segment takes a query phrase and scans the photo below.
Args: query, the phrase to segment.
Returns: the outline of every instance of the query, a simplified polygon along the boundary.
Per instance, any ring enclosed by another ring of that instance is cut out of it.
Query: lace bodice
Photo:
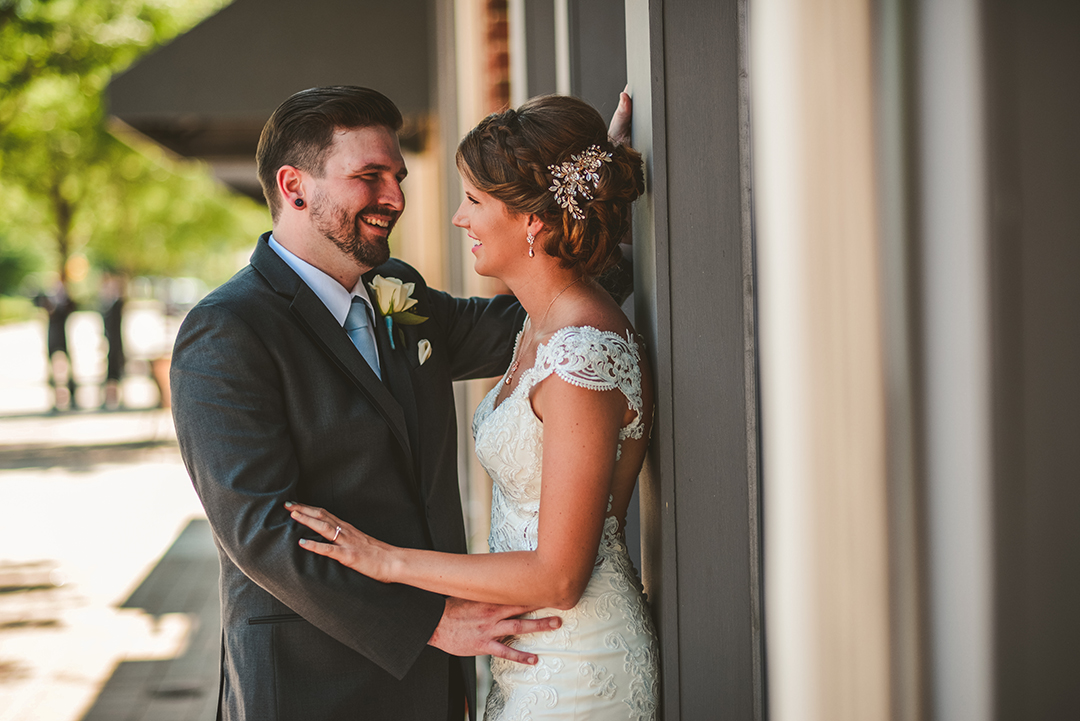
[[[492,659],[493,685],[485,718],[497,721],[516,719],[654,719],[657,695],[657,661],[655,639],[638,578],[628,555],[617,519],[609,516],[605,522],[592,577],[578,605],[568,611],[542,610],[533,615],[562,615],[564,625],[557,631],[518,638],[512,645],[536,651],[540,661],[532,668]],[[533,411],[530,400],[531,389],[554,373],[566,382],[595,391],[620,390],[635,417],[620,430],[616,458],[620,456],[622,440],[641,438],[644,430],[640,354],[632,338],[589,327],[565,327],[538,346],[534,365],[521,374],[517,387],[496,407],[499,384],[484,398],[473,417],[473,431],[477,456],[493,480],[490,551],[536,550],[543,455],[543,425]]]
[[[621,454],[621,441],[631,438],[640,439],[643,433],[641,375],[639,350],[629,333],[626,340],[611,331],[601,331],[591,327],[578,327],[570,326],[556,331],[546,344],[538,344],[534,366],[522,373],[517,387],[496,409],[495,404],[499,388],[498,384],[485,398],[477,409],[473,422],[473,434],[475,439],[481,426],[493,412],[516,400],[517,413],[511,412],[514,418],[526,408],[538,427],[541,423],[532,412],[529,396],[534,387],[553,373],[568,383],[591,390],[602,391],[617,389],[622,392],[635,416],[631,422],[620,430],[617,460]],[[515,359],[520,349],[522,330],[518,335],[514,351]]]
[[[547,342],[538,346],[534,365],[521,374],[518,386],[495,408],[498,385],[482,400],[474,416],[473,431],[477,456],[494,481],[491,537],[491,551],[536,550],[542,459],[542,422],[535,416],[529,397],[533,388],[553,373],[569,383],[595,391],[619,389],[626,398],[628,406],[635,414],[634,419],[620,430],[616,458],[621,457],[621,442],[629,438],[641,438],[643,433],[640,355],[636,344],[610,331],[601,331],[591,327],[566,327],[555,332]],[[513,501],[513,508],[505,504],[509,498]],[[523,330],[516,341],[520,345]],[[520,350],[516,344],[514,357]]]

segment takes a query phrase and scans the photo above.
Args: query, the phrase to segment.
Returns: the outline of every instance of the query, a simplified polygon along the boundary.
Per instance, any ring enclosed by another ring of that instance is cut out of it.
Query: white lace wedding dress
[[[559,630],[515,638],[509,645],[538,655],[538,665],[530,666],[492,658],[493,685],[486,704],[485,721],[630,719],[639,721],[655,719],[658,695],[658,656],[656,640],[638,576],[628,556],[625,541],[614,516],[606,519],[592,576],[578,604],[571,610],[541,609],[528,617],[560,616],[564,622]],[[477,456],[494,481],[489,545],[492,552],[536,549],[541,486],[542,424],[533,413],[529,399],[530,389],[553,373],[576,386],[599,391],[618,388],[637,415],[620,433],[620,442],[628,438],[640,438],[643,431],[641,377],[637,344],[615,334],[586,327],[566,327],[538,347],[535,365],[520,375],[519,385],[495,408],[498,385],[483,399],[474,416],[473,427]]]

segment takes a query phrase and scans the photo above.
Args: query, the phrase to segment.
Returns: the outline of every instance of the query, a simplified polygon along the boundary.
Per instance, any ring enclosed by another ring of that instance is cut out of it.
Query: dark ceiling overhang
[[[402,133],[403,145],[416,149],[423,145],[432,92],[433,62],[433,0],[275,0],[238,0],[184,34],[144,57],[111,81],[108,90],[110,113],[120,121],[178,154],[207,161],[223,181],[251,197],[262,198],[255,172],[254,156],[261,128],[274,109],[291,94],[312,86],[344,84],[368,86],[384,93],[398,105],[407,123]]]

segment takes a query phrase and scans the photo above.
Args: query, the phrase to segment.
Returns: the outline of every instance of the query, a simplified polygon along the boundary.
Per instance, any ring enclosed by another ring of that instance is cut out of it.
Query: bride
[[[390,546],[370,537],[322,509],[289,503],[292,517],[326,538],[327,543],[304,540],[302,546],[385,583],[401,583],[464,599],[538,607],[529,617],[560,616],[563,624],[555,631],[512,639],[508,644],[534,655],[531,666],[492,660],[493,683],[484,719],[655,719],[658,691],[657,647],[646,603],[622,535],[626,512],[645,455],[652,417],[652,379],[632,327],[616,303],[594,280],[617,259],[619,239],[628,232],[631,204],[644,190],[640,154],[628,147],[612,143],[600,115],[590,106],[573,97],[545,96],[485,119],[462,140],[456,156],[466,196],[452,221],[469,232],[476,272],[505,282],[528,313],[509,369],[478,407],[473,422],[476,453],[493,480],[490,553],[462,555]]]

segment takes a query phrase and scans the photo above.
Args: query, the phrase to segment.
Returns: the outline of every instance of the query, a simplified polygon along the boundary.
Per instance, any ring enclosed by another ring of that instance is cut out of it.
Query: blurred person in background
[[[73,410],[78,408],[76,397],[76,384],[69,350],[66,326],[68,318],[78,308],[69,294],[65,277],[59,277],[49,292],[41,292],[34,298],[35,305],[44,309],[48,316],[46,337],[48,382],[53,391],[54,411],[66,409]]]
[[[103,389],[102,409],[115,410],[121,406],[120,385],[124,374],[125,360],[122,331],[122,323],[125,300],[125,278],[116,272],[106,271],[102,276],[99,299],[99,308],[103,321],[104,334],[107,344],[106,374]]]

